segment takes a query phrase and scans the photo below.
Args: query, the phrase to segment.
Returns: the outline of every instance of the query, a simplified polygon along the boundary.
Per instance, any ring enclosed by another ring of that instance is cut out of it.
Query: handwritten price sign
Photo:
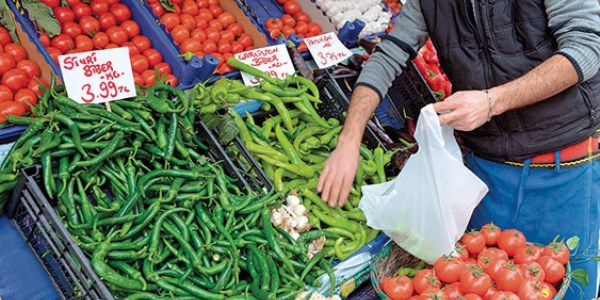
[[[251,50],[235,54],[236,58],[241,61],[269,74],[272,77],[284,79],[289,75],[293,74],[295,70],[290,57],[285,46],[280,44],[273,46]],[[255,86],[259,84],[259,80],[253,76],[242,72],[242,79],[247,86]]]
[[[306,38],[304,40],[315,62],[320,69],[326,68],[338,64],[352,55],[352,52],[343,45],[335,33],[327,33],[318,36]]]
[[[137,96],[136,95],[133,76],[129,55],[129,51],[127,47],[118,48],[62,55],[58,57],[66,89],[70,98],[80,103],[100,103]]]

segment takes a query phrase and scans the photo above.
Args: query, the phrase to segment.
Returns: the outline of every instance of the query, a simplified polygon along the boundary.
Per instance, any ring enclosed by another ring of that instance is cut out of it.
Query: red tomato
[[[217,45],[216,44],[213,40],[206,40],[203,44],[201,49],[204,53],[209,54],[211,54],[217,51],[218,49]]]
[[[181,25],[177,25],[171,30],[171,34],[175,43],[179,45],[180,44],[185,40],[189,38],[190,38],[190,32],[185,26]]]
[[[133,72],[134,84],[137,85],[143,86],[144,84],[144,80],[140,73]]]
[[[111,13],[109,12],[105,12],[101,14],[100,15],[98,19],[100,23],[100,26],[102,30],[107,30],[107,29],[117,25],[117,20],[115,16]]]
[[[165,74],[169,74],[172,72],[169,64],[165,62],[160,62],[154,66],[154,70],[158,70],[158,74],[161,75]]]
[[[223,26],[225,28],[235,22],[235,18],[233,14],[229,12],[224,12],[219,15],[218,15],[217,19]]]
[[[175,14],[177,13],[167,12],[169,13],[166,13],[160,17],[160,22],[165,25],[165,28],[169,31],[171,31],[175,26],[180,24],[181,21],[179,15]]]
[[[526,243],[526,239],[524,235],[519,231],[515,229],[502,230],[499,236],[497,242],[499,248],[505,251],[509,256],[513,256],[519,248],[523,247]]]
[[[150,68],[152,68],[163,60],[161,53],[157,50],[153,48],[151,48],[144,51],[143,50],[143,55],[147,58]]]
[[[212,41],[217,42],[221,39],[220,34],[216,31],[208,31],[207,34],[207,39]]]
[[[63,54],[61,51],[56,48],[52,47],[47,47],[46,50],[49,54],[54,62],[57,66],[59,65],[58,56]]]
[[[230,53],[231,51],[231,45],[229,43],[225,44],[223,44],[219,43],[217,52],[222,53],[220,54]]]
[[[476,294],[470,293],[463,296],[465,297],[462,297],[466,300],[482,300],[481,296],[480,296]]]
[[[493,280],[497,280],[496,279],[501,268],[505,263],[508,263],[508,260],[501,258],[493,258],[485,265],[484,270]]]
[[[113,43],[109,43],[104,49],[111,49],[120,47],[120,46]]]
[[[570,256],[570,252],[567,246],[562,242],[554,242],[543,248],[542,256],[549,256],[553,258],[559,262],[564,265],[569,261]]]
[[[25,72],[27,76],[30,80],[35,77],[40,77],[41,71],[38,65],[34,62],[30,60],[22,60],[17,62],[16,67],[16,68],[21,70]]]
[[[511,292],[502,291],[498,291],[491,296],[490,300],[521,300],[515,293]]]
[[[108,3],[106,1],[100,0],[94,0],[90,3],[90,7],[94,15],[99,15],[105,12],[108,12],[110,7]]]
[[[148,60],[144,55],[140,54],[137,54],[130,57],[132,69],[134,72],[141,73],[148,69],[149,69],[149,65]]]
[[[471,254],[476,255],[480,253],[484,249],[486,245],[486,241],[485,236],[478,231],[471,231],[465,234],[462,236],[461,241],[466,247],[467,251]]]
[[[185,40],[180,44],[180,49],[182,53],[190,52],[194,53],[201,50],[202,48],[202,41],[201,43],[199,39],[194,38],[190,38]]]
[[[434,267],[435,273],[442,282],[447,283],[451,283],[455,282],[459,280],[460,276],[465,270],[465,263],[453,257],[449,256],[443,256],[436,260]]]
[[[547,282],[542,282],[541,285],[543,294],[547,294],[546,293],[544,290],[550,291],[550,298],[552,298],[553,300],[557,293],[557,291],[554,285]]]
[[[13,56],[7,53],[0,53],[0,76],[1,76],[6,72],[16,67],[16,62]]]
[[[64,24],[65,22],[74,21],[75,19],[75,15],[73,11],[69,8],[67,7],[59,6],[53,9],[53,13],[54,17],[58,20],[60,24]]]
[[[184,0],[181,9],[182,14],[194,15],[198,14],[198,10],[199,10],[198,6],[195,1],[191,0]]]
[[[191,33],[190,38],[196,40],[196,41],[201,43],[205,41],[207,38],[207,33],[202,30],[197,28]]]
[[[50,40],[49,36],[44,32],[39,32],[39,38],[38,38],[43,46],[45,47],[49,47],[51,43]],[[2,44],[2,35],[1,30],[5,28],[0,27],[0,44]]]
[[[219,32],[223,30],[224,27],[223,26],[218,20],[215,19],[208,22],[208,28],[206,29],[207,31],[212,30]]]
[[[548,256],[543,256],[539,258],[538,262],[541,266],[544,271],[546,276],[544,281],[554,284],[559,282],[564,277],[565,273],[565,266],[553,258]]]
[[[149,4],[152,9],[153,13],[158,16],[161,16],[167,12],[164,8],[160,2],[154,2],[156,3]]]
[[[524,278],[529,279],[535,279],[541,282],[545,281],[545,273],[542,267],[539,263],[535,262],[527,262],[529,263],[525,263],[518,265],[518,266]]]
[[[76,4],[72,7],[72,9],[75,15],[75,20],[79,20],[84,16],[89,16],[92,14],[92,10],[88,4],[81,2]]]
[[[67,6],[71,8],[75,6],[77,4],[81,2],[81,0],[66,0],[66,2]]]
[[[137,22],[136,22],[132,20],[124,20],[120,25],[127,33],[128,38],[131,39],[136,36],[140,35],[140,31],[141,31],[140,27]]]
[[[486,245],[489,246],[495,246],[496,244],[501,231],[499,227],[493,223],[489,223],[489,224],[484,225],[481,230],[481,233],[485,236],[486,240]]]
[[[26,104],[28,103],[32,105],[37,105],[38,101],[36,94],[31,90],[26,88],[22,88],[15,93],[14,100],[12,101],[23,103],[27,106],[26,111],[30,111],[30,106]]]
[[[244,46],[238,41],[232,43],[232,51],[230,51],[234,54],[239,53],[244,51]]]
[[[49,89],[50,85],[49,84],[46,80],[39,78],[34,78],[28,82],[27,88],[31,90],[37,95],[41,96],[43,95],[43,91]]]
[[[299,12],[295,14],[292,15],[297,22],[302,21],[306,23],[310,23],[310,17],[304,12]]]
[[[119,46],[128,41],[128,35],[126,31],[121,27],[117,25],[110,28],[105,31],[108,35],[111,42]]]
[[[165,78],[165,83],[170,85],[174,87],[176,87],[178,82],[176,77],[172,74],[167,74]]]
[[[321,33],[321,29],[320,25],[314,22],[309,22],[307,26],[308,26],[309,33],[312,34],[316,35]]]
[[[448,298],[443,291],[439,290],[438,291],[434,291],[428,292],[424,294],[419,295],[419,300],[447,300]],[[292,1],[290,0],[289,0],[287,1]]]
[[[301,11],[301,7],[300,6],[297,2],[293,0],[288,0],[283,6],[284,12],[291,15],[295,14]]]
[[[459,284],[460,282],[460,289],[463,293],[467,294],[471,293],[482,296],[486,293],[491,286],[492,285],[492,281],[488,274],[483,273],[483,269],[477,268],[472,269],[468,269],[460,275]]]
[[[494,247],[490,247],[483,250],[478,254],[478,262],[484,266],[488,264],[487,263],[496,258],[500,258],[504,260],[508,260],[508,256],[505,251],[499,249]]]
[[[499,289],[505,291],[518,292],[521,284],[524,278],[520,271],[518,267],[512,263],[503,263],[499,270],[497,274],[494,279],[498,288]]]
[[[269,31],[269,36],[273,39],[278,39],[281,35],[281,30],[279,29],[273,29]]]
[[[44,4],[53,9],[59,6],[60,6],[60,0],[40,0],[38,1]]]
[[[132,17],[130,9],[125,5],[120,3],[116,3],[116,4],[111,5],[109,11],[116,17],[117,23],[121,24],[120,23],[126,20],[128,20]]]
[[[382,280],[380,284],[382,291],[387,295],[393,300],[404,300],[408,299],[412,296],[413,292],[413,286],[409,277],[405,276],[397,276],[393,277],[387,277]]]
[[[196,2],[198,6],[200,9],[203,8],[207,8],[209,5],[209,1],[207,0],[197,0]]]
[[[495,287],[493,285],[483,297],[484,300],[490,300],[490,299],[494,294],[498,292],[498,289]]]
[[[138,48],[137,48],[133,42],[126,42],[122,44],[121,47],[128,47],[129,53],[130,58],[135,55],[140,54],[140,52]]]
[[[295,34],[295,30],[292,28],[288,26],[283,26],[281,31],[285,38],[288,38],[291,34]]]
[[[136,36],[131,39],[131,43],[132,41],[136,46],[140,52],[142,52],[150,48],[151,47],[151,43],[149,39],[145,36],[139,35],[141,36]]]
[[[428,290],[436,290],[441,288],[441,283],[435,275],[431,269],[423,269],[418,272],[414,277],[413,282],[414,289],[417,294],[421,294]]]
[[[155,73],[153,70],[149,69],[143,72],[142,71],[141,77],[143,78],[144,82],[143,86],[149,86],[154,85],[155,81]]]
[[[541,256],[542,250],[540,247],[533,245],[526,245],[518,249],[514,256],[514,261],[516,264],[520,264],[530,262],[535,262]]]
[[[17,69],[12,69],[5,72],[2,76],[2,84],[10,88],[14,93],[21,89],[26,87],[28,82],[27,74],[23,70]]]
[[[291,27],[295,27],[296,25],[296,21],[292,16],[288,14],[284,14],[281,18],[281,20],[284,26],[285,25]]]
[[[83,51],[90,51],[94,49],[94,44],[92,40],[88,36],[81,34],[83,35],[78,35],[75,39],[75,47]]]
[[[208,8],[211,13],[213,18],[217,18],[219,15],[223,13],[223,11],[219,4],[215,5],[209,5],[209,7]]]
[[[94,17],[89,15],[85,15],[87,16],[84,16],[79,20],[79,24],[84,34],[92,35],[99,31],[100,31],[101,26],[100,25],[100,21]]]
[[[74,48],[75,45],[73,39],[69,36],[65,34],[59,34],[59,35],[53,38],[51,43],[53,47],[59,50],[63,53],[65,53],[69,50]]]
[[[78,35],[82,33],[82,29],[80,25],[77,23],[73,21],[67,21],[69,22],[62,23],[61,26],[61,31],[62,33],[67,35],[73,39]]]
[[[191,32],[192,31],[197,28],[197,23],[194,17],[190,15],[186,14],[182,14],[181,16],[180,14],[180,24],[182,25]]]
[[[92,41],[95,49],[104,49],[110,42],[109,36],[104,32],[98,32],[93,36]]]
[[[227,26],[227,30],[231,32],[236,36],[241,35],[239,34],[243,33],[243,26],[237,23],[234,23]]]
[[[14,101],[8,101],[0,103],[0,115],[4,116],[13,115],[20,116],[26,113],[27,111],[26,105],[22,103]]]
[[[12,101],[14,96],[14,92],[8,87],[3,85],[0,85],[0,102]]]
[[[207,8],[203,8],[201,9],[200,9],[197,16],[196,15],[196,20],[203,20],[207,22],[207,24],[210,20],[214,19],[213,16],[212,12]]]
[[[298,34],[305,34],[309,32],[308,24],[302,21],[298,21],[295,28],[295,32]]]
[[[1,26],[0,27],[0,45],[2,45],[2,46],[12,42],[12,38],[11,38],[9,33],[8,30]]]
[[[449,300],[457,300],[462,299],[464,298],[462,293],[460,289],[460,282],[456,282],[449,285],[446,285],[442,290],[446,296]]]
[[[518,292],[518,296],[522,299],[533,300],[539,300],[552,299],[551,292],[547,289],[543,288],[541,282],[533,279],[526,279],[520,287]]]

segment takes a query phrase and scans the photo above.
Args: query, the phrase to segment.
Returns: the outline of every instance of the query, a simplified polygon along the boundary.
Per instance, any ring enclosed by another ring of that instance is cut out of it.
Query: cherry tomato
[[[303,21],[301,22],[310,23],[310,17],[304,12],[299,12],[295,14],[293,14],[294,19],[298,22]]]
[[[53,13],[54,17],[58,20],[60,24],[64,24],[65,22],[74,21],[75,19],[75,15],[73,11],[69,8],[67,7],[59,6],[53,9]]]
[[[492,281],[488,274],[484,273],[483,269],[477,268],[472,269],[468,269],[460,275],[459,282],[461,291],[466,294],[472,293],[481,296],[485,294],[492,285]]]
[[[38,101],[36,94],[31,90],[26,88],[22,88],[15,93],[14,100],[12,101],[24,103],[27,107],[26,111],[30,111],[30,106],[26,104],[28,103],[32,105],[37,105]]]
[[[27,107],[23,103],[14,101],[8,101],[0,103],[0,115],[4,116],[13,115],[20,116],[26,113],[27,111]],[[0,120],[1,121],[6,121],[5,118],[4,120]]]
[[[151,43],[149,39],[145,36],[140,35],[132,38],[131,41],[132,42],[134,43],[140,52],[142,52],[150,48],[151,47]]]
[[[72,9],[75,15],[75,20],[79,20],[84,16],[89,16],[92,14],[92,10],[88,4],[81,2],[73,6]]]
[[[524,235],[519,231],[515,229],[508,229],[501,231],[497,241],[498,247],[506,252],[509,256],[513,256],[519,248],[523,247],[526,243],[526,239]]]
[[[106,1],[100,0],[94,0],[90,3],[90,7],[94,15],[100,15],[105,12],[108,12],[110,7],[108,3]]]
[[[158,73],[159,75],[168,74],[172,73],[171,68],[169,64],[165,62],[161,62],[157,64],[156,64],[153,69],[156,70],[158,70]]]
[[[515,264],[510,262],[502,264],[497,274],[494,278],[497,288],[504,291],[518,292],[521,284],[524,278],[519,269]]]
[[[523,283],[518,292],[518,296],[522,299],[533,300],[539,300],[552,299],[550,295],[552,293],[548,289],[544,289],[541,282],[533,279],[526,279]]]
[[[511,292],[502,291],[498,291],[491,296],[490,300],[521,300],[515,293]]]
[[[122,23],[123,21],[131,19],[132,15],[130,10],[126,5],[119,3],[117,3],[110,6],[109,10],[116,18],[118,24]]]
[[[297,2],[293,0],[288,0],[283,6],[284,12],[291,15],[295,14],[301,11],[301,7],[300,6]]]
[[[138,23],[132,20],[126,20],[122,22],[121,22],[120,26],[125,30],[129,39],[131,39],[136,36],[140,35],[140,31],[141,31],[140,27]]]
[[[146,70],[149,69],[149,65],[148,60],[144,55],[140,54],[136,54],[130,57],[132,69],[134,72],[141,73]]]
[[[73,49],[75,45],[73,39],[69,36],[65,34],[59,34],[52,39],[51,43],[52,47],[56,48],[57,49],[62,53],[66,53],[68,50]]]
[[[414,277],[413,282],[413,286],[416,293],[421,294],[429,290],[435,290],[441,288],[441,282],[436,276],[431,269],[423,269],[418,272]]]
[[[1,26],[0,27],[0,45],[4,46],[5,45],[12,42],[12,38],[11,38],[9,33],[8,30]]]
[[[6,72],[16,67],[16,62],[13,56],[7,53],[0,53],[0,76],[1,76]]]
[[[110,28],[105,31],[108,35],[111,42],[119,46],[128,41],[128,35],[126,31],[121,27],[117,25]]]
[[[8,87],[3,85],[0,85],[0,102],[12,101],[14,96],[14,92]]]
[[[485,236],[486,240],[486,245],[489,246],[495,246],[497,242],[497,240],[500,234],[501,230],[498,226],[492,223],[491,223],[484,225],[481,230],[481,233]]]
[[[171,34],[175,43],[179,45],[180,44],[185,40],[189,38],[190,36],[190,32],[185,26],[181,25],[177,25],[171,30]]]
[[[100,15],[98,19],[100,23],[100,26],[102,30],[107,30],[107,29],[117,25],[117,20],[115,16],[111,13],[109,12],[105,12],[101,14]]]
[[[18,91],[18,90],[26,87],[28,82],[27,74],[22,70],[16,68],[6,71],[2,76],[2,84],[10,88],[14,92]]]
[[[570,252],[567,246],[562,242],[554,242],[543,248],[542,256],[549,256],[553,258],[559,262],[564,265],[569,261],[570,256]]]
[[[564,265],[559,262],[555,259],[549,256],[543,256],[538,259],[538,262],[542,267],[546,275],[545,280],[546,282],[554,284],[559,282],[564,277],[565,273],[565,269]]]
[[[183,14],[194,15],[198,14],[198,10],[199,10],[198,6],[195,1],[191,0],[185,0],[182,5],[181,8],[182,15]]]
[[[110,42],[109,36],[104,32],[98,32],[93,36],[92,41],[95,49],[104,49]]]
[[[387,277],[382,280],[380,284],[382,291],[392,299],[395,300],[403,300],[407,299],[411,297],[413,293],[413,286],[409,277],[402,275],[402,276]]]
[[[51,44],[51,42],[49,36],[44,32],[39,32],[39,38],[38,38],[43,46],[46,47],[50,46]],[[2,35],[0,32],[0,44],[2,44],[1,38],[2,40]],[[5,28],[0,27],[0,31]]]
[[[157,50],[153,48],[151,48],[144,51],[143,50],[143,55],[147,58],[150,68],[152,68],[163,60],[161,53]]]
[[[44,4],[53,9],[59,6],[60,6],[60,0],[40,0],[38,1]]]
[[[180,16],[175,13],[170,12],[166,13],[160,17],[160,22],[165,25],[165,28],[169,31],[171,31],[175,26],[180,24]]]
[[[47,81],[41,78],[36,77],[29,81],[27,88],[33,91],[36,95],[41,96],[42,96],[45,90],[49,89],[50,85]]]
[[[486,245],[486,241],[485,236],[478,231],[470,231],[463,235],[462,239],[461,237],[461,241],[466,247],[467,251],[471,254],[476,255],[480,253],[484,249]]]
[[[452,283],[458,281],[460,276],[465,270],[465,263],[451,256],[444,256],[439,258],[438,258],[434,264],[435,273],[442,282],[447,283]]]
[[[34,62],[30,60],[22,60],[17,62],[16,67],[16,68],[21,70],[25,72],[27,76],[30,80],[35,77],[39,77],[41,73],[40,67]]]

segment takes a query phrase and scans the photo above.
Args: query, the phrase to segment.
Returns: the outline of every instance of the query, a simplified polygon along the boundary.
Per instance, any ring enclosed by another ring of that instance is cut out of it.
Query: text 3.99
[[[114,98],[121,93],[127,93],[131,91],[125,86],[119,86],[112,81],[103,81],[95,88],[89,83],[82,85],[82,91],[84,91],[85,95],[81,97],[81,101],[88,103],[92,102],[98,98],[103,99],[109,98]]]

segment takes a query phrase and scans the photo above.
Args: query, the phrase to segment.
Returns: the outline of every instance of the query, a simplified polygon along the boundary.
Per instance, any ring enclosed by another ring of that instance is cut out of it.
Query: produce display
[[[554,299],[562,285],[570,255],[570,249],[577,247],[569,242],[556,241],[544,246],[528,243],[525,236],[516,229],[502,229],[491,223],[486,225],[479,231],[471,231],[464,234],[457,246],[455,254],[441,257],[431,266],[423,268],[424,264],[420,264],[417,268],[402,267],[394,276],[386,277],[379,282],[382,291],[392,300],[417,299],[528,299]]]
[[[276,39],[282,36],[288,38],[292,33],[302,38],[315,36],[323,33],[321,27],[318,23],[311,21],[310,16],[301,10],[301,6],[294,0],[278,0],[277,2],[282,5],[285,14],[278,18],[269,18],[264,25],[269,32],[269,34],[272,39]],[[305,43],[303,41],[298,47],[298,51],[303,52],[308,50]]]
[[[152,298],[158,295],[207,299],[293,299],[298,292],[318,282],[314,280],[325,272],[333,276],[330,264],[322,254],[309,258],[298,242],[272,225],[270,208],[278,206],[280,193],[257,192],[236,185],[236,179],[228,176],[221,165],[206,155],[206,146],[195,133],[196,105],[185,93],[159,82],[136,98],[110,102],[111,112],[96,104],[81,105],[58,93],[60,86],[48,91],[45,100],[36,107],[36,118],[9,116],[9,123],[30,125],[11,150],[0,171],[0,198],[6,200],[14,186],[18,168],[38,163],[42,165],[42,182],[49,199],[56,200],[60,217],[78,244],[91,259],[91,265],[117,299],[133,299]]]
[[[215,72],[223,74],[233,70],[225,61],[233,54],[249,50],[254,48],[252,37],[245,32],[241,24],[237,23],[233,14],[222,9],[218,0],[200,0],[196,1],[190,0],[168,2],[156,0],[147,1],[155,15],[159,16],[160,21],[171,35],[175,44],[179,46],[181,53],[187,54],[186,57],[190,57],[192,53],[202,59],[206,53],[220,60]]]
[[[438,99],[443,100],[452,94],[452,84],[442,69],[437,54],[437,52],[429,38],[422,49],[421,48],[413,62],[431,89],[438,98]]]
[[[49,86],[49,83],[42,79],[40,67],[33,61],[28,59],[28,55],[25,49],[13,40],[8,30],[4,27],[0,25],[0,75],[1,79],[0,86],[0,123],[6,123],[6,116],[11,115],[21,116],[31,111],[31,105],[38,104],[38,95],[41,96],[43,90]]]
[[[154,84],[156,70],[166,76],[166,82],[173,86],[177,86],[177,79],[172,73],[170,65],[164,61],[161,53],[152,47],[152,41],[147,37],[141,34],[141,29],[138,23],[132,19],[131,8],[117,0],[106,1],[102,0],[94,0],[90,2],[76,0],[64,1],[41,0],[40,3],[23,3],[25,7],[36,24],[40,31],[39,40],[58,66],[59,65],[57,56],[64,54],[121,47],[128,47],[134,76],[135,83],[139,85],[150,86]],[[51,9],[49,11],[44,5]]]
[[[352,22],[357,19],[362,20],[366,25],[359,34],[359,38],[374,34],[385,32],[389,25],[391,17],[390,12],[386,11],[379,0],[355,1],[357,0],[316,0],[315,3],[330,19],[334,24],[338,30],[342,28],[346,22]]]

